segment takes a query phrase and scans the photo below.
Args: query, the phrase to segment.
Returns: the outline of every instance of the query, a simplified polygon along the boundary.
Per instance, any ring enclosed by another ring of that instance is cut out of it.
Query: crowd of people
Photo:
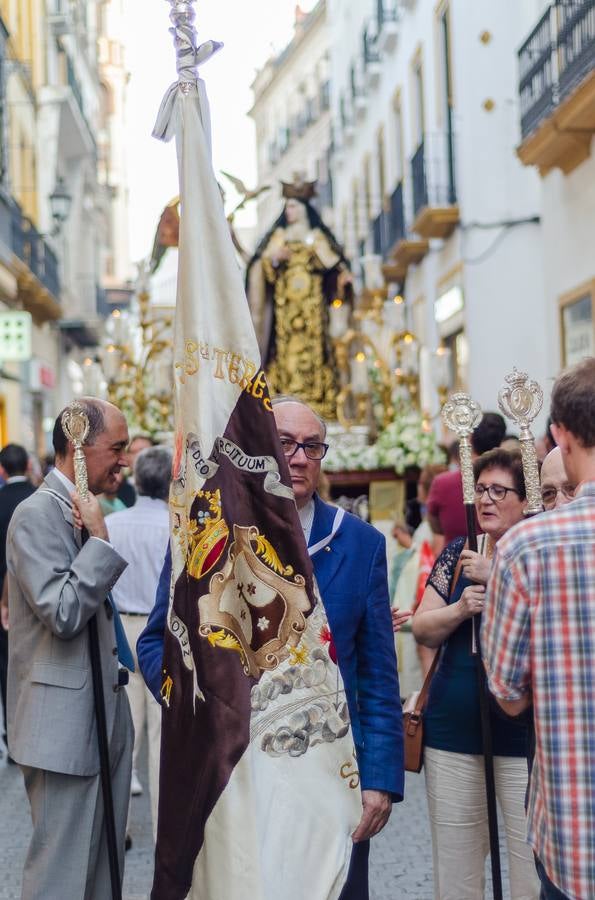
[[[505,837],[511,900],[588,900],[595,895],[595,501],[595,359],[589,358],[559,376],[553,388],[547,439],[539,442],[542,513],[528,519],[523,459],[500,414],[486,413],[472,437],[478,551],[469,548],[457,446],[450,447],[446,464],[422,470],[418,483],[419,520],[414,529],[397,515],[393,535],[399,547],[388,578],[385,543],[379,531],[320,498],[321,463],[327,450],[326,425],[317,412],[291,396],[273,400],[273,410],[304,536],[330,627],[329,639],[342,674],[357,757],[363,811],[341,900],[367,899],[369,841],[387,822],[394,804],[404,797],[404,772],[401,700],[431,676],[425,711],[423,755],[436,900],[481,900],[489,842],[480,702],[487,680],[496,795]],[[120,870],[130,838],[130,794],[140,794],[139,753],[144,734],[148,740],[148,780],[154,836],[157,840],[163,648],[170,593],[171,565],[168,506],[173,451],[140,434],[130,440],[123,413],[104,401],[84,399],[91,429],[85,450],[90,496],[84,501],[74,487],[74,450],[57,421],[54,431],[55,462],[41,483],[30,480],[28,452],[13,443],[0,450],[0,543],[1,579],[0,678],[7,758],[21,767],[31,808],[33,832],[23,876],[22,898],[108,898],[110,891],[87,634],[89,619],[96,618],[101,652]],[[479,651],[485,668],[485,679],[475,661]],[[481,619],[479,647],[474,621]]]

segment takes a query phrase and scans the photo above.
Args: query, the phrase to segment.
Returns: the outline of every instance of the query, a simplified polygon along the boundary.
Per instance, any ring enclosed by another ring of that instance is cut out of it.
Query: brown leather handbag
[[[404,767],[406,771],[420,773],[423,766],[423,717],[427,703],[430,686],[441,655],[441,648],[438,648],[420,691],[413,694],[405,701],[403,708]],[[453,576],[449,594],[452,596],[461,571],[461,561],[459,557]]]
[[[419,773],[423,765],[423,716],[427,702],[430,685],[440,657],[440,648],[435,655],[421,690],[412,695],[404,704],[403,721],[404,753],[404,767],[406,771]]]

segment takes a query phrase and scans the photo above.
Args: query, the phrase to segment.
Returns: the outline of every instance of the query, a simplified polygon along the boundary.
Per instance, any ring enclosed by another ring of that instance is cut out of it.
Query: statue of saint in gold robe
[[[249,300],[271,395],[294,395],[308,403],[325,418],[335,419],[337,386],[332,350],[328,333],[328,305],[350,284],[351,278],[347,263],[339,246],[314,209],[309,203],[292,198],[287,200],[283,214],[260,244],[248,268],[247,283]]]

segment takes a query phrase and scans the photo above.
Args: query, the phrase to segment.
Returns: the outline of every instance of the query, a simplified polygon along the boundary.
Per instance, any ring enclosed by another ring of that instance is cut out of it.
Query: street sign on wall
[[[23,311],[2,311],[0,315],[0,362],[25,361],[31,359],[31,342],[32,320],[30,313]]]

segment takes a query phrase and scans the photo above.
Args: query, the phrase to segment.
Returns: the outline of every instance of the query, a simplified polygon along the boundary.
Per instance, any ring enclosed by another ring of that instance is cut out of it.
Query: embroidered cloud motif
[[[286,721],[274,731],[266,731],[262,738],[261,749],[270,756],[277,757],[283,756],[298,757],[306,753],[309,748],[321,743],[330,743],[346,735],[349,729],[349,716],[345,700],[337,705],[326,699],[322,698],[316,702],[291,714]]]
[[[260,747],[268,756],[278,757],[282,756],[299,757],[318,744],[332,742],[346,735],[349,729],[349,714],[343,690],[336,691],[337,682],[336,668],[330,665],[327,649],[317,647],[310,651],[308,664],[290,665],[284,672],[277,670],[251,689],[251,703],[253,714],[253,737],[260,739]],[[318,697],[305,699],[289,699],[289,695],[318,688]]]

